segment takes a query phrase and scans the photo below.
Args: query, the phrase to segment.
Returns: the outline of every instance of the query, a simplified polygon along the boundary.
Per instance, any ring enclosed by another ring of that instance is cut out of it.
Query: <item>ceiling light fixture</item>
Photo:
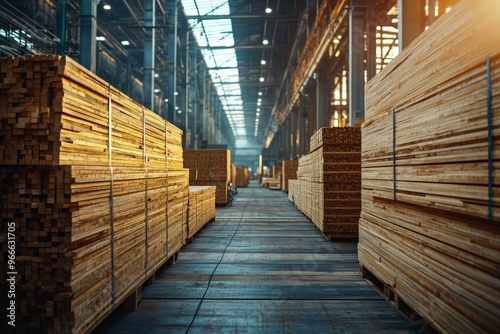
[[[268,7],[268,8],[265,9],[265,12],[268,14],[272,13],[272,9]]]
[[[121,40],[121,44],[124,46],[129,46],[130,44],[131,43],[127,40],[123,40],[122,42]]]
[[[258,95],[261,96],[262,96],[262,92],[258,92]]]
[[[261,65],[265,65],[266,64],[266,60],[261,60]]]
[[[96,36],[96,40],[99,41],[105,41],[105,37],[103,36]]]
[[[262,82],[266,81],[265,80],[264,77],[260,77],[259,81]]]
[[[111,8],[112,7],[108,4],[104,4],[103,7],[104,10],[110,10]]]
[[[270,42],[266,39],[264,39],[262,43],[265,45],[268,45],[269,43]]]
[[[158,78],[159,76],[158,72],[157,74],[156,72],[154,75],[155,78]]]

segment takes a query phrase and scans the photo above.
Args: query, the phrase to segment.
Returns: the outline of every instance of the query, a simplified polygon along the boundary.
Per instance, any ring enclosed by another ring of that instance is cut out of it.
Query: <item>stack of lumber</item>
[[[188,231],[187,238],[190,239],[208,223],[214,221],[216,213],[215,202],[215,198],[216,186],[189,186],[189,204]]]
[[[288,180],[292,179],[297,179],[298,160],[284,160],[282,163],[282,179],[281,190],[283,190],[286,194],[289,191]]]
[[[234,187],[238,188],[243,187],[247,187],[250,179],[249,171],[248,167],[244,166],[237,166],[234,164],[232,164],[231,169],[232,182],[233,186]]]
[[[289,190],[288,197],[319,229],[328,238],[358,238],[358,224],[361,207],[361,133],[360,128],[321,128],[310,139],[310,154],[302,157],[298,160],[297,180],[289,180]]]
[[[439,332],[487,333],[498,332],[500,326],[500,218],[499,175],[494,169],[500,158],[500,112],[500,20],[500,3],[496,1],[481,1],[463,0],[437,21],[366,85],[366,119],[362,131],[362,210],[360,222],[359,256],[360,264],[374,275]],[[491,117],[488,112],[488,80],[491,84]],[[491,77],[487,76],[487,57],[491,57]],[[491,137],[487,129],[491,123]]]
[[[14,222],[16,226],[17,311],[16,324],[25,325],[20,331],[67,332],[89,332],[155,272],[185,241],[182,224],[187,225],[188,171],[182,168],[182,131],[134,101],[67,57],[47,56],[28,56],[17,58],[3,58],[0,63],[0,214],[2,235],[7,235],[7,222]],[[7,252],[7,239],[0,239],[1,250]],[[3,272],[7,267],[2,256],[0,266]]]
[[[276,161],[273,163],[272,170],[272,177],[278,179],[281,177],[282,173],[282,162],[280,161]]]
[[[230,151],[226,149],[189,149],[183,151],[183,159],[184,167],[189,169],[189,185],[210,186],[216,186],[216,204],[226,205],[228,202],[228,186],[231,179],[231,162]]]
[[[261,182],[261,186],[265,188],[274,189],[280,189],[280,179],[278,178],[267,177],[263,177]]]

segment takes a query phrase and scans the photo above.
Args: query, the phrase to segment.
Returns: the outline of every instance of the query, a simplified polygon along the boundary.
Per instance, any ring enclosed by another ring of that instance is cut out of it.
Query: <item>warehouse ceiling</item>
[[[315,16],[325,2],[312,0],[177,0],[179,17],[176,23],[179,39],[178,68],[182,67],[184,62],[182,51],[188,33],[195,37],[204,57],[236,141],[236,147],[245,146],[262,147],[271,127],[272,110],[279,95],[289,98],[283,84],[283,78],[297,67],[296,58],[292,60],[291,55],[294,45],[305,49],[307,34],[297,35],[298,27],[312,27]],[[59,53],[65,45],[69,55],[75,58],[79,57],[80,9],[81,0],[0,0],[0,52],[13,55],[26,54],[29,49],[44,53]],[[139,80],[143,79],[144,43],[146,32],[144,21],[144,0],[97,0],[97,30],[99,59],[109,59],[131,72],[130,76]],[[169,37],[174,27],[170,12],[174,0],[156,0],[155,88],[170,92],[169,81],[170,55],[174,46],[169,45]],[[372,3],[376,8],[375,12],[385,16],[388,10],[395,5],[396,0],[377,0]],[[66,8],[66,20],[67,40],[62,43],[58,38],[61,30],[59,14],[64,3]],[[108,73],[96,73],[104,77],[119,78],[117,65],[115,70],[111,67],[107,69]],[[8,35],[13,24],[22,27],[25,35]],[[184,85],[181,68],[176,79],[179,86]],[[329,9],[344,2],[331,0]],[[139,99],[143,96],[141,92],[131,98]]]
[[[290,23],[297,21],[297,6],[295,0],[258,0],[254,1],[238,0],[181,0],[185,13],[189,19],[190,25],[199,44],[211,73],[212,79],[215,84],[234,134],[237,139],[246,138],[256,138],[265,131],[271,114],[271,110],[288,60],[293,41]]]
[[[178,24],[178,35],[184,35],[189,28],[198,42],[225,111],[236,140],[246,139],[250,142],[260,142],[267,131],[272,107],[287,64],[294,40],[293,27],[297,22],[298,12],[296,0],[181,0],[179,10],[179,20],[188,19],[189,25]],[[102,36],[113,48],[108,51],[123,59],[130,52],[138,64],[142,64],[144,35],[143,20],[144,13],[142,0],[102,0],[98,7],[98,35]],[[168,51],[168,18],[166,0],[158,0],[156,16],[157,73],[162,76],[162,68],[167,69],[167,57],[160,56]],[[105,9],[107,4],[112,9]]]
[[[180,20],[188,18],[189,26],[178,24],[178,34],[183,35],[190,28],[202,51],[206,63],[210,70],[212,80],[217,90],[235,138],[241,143],[243,138],[250,142],[261,142],[267,130],[274,101],[286,67],[295,37],[293,29],[297,22],[298,12],[296,0],[182,0],[179,15]],[[143,0],[102,0],[98,10],[98,26],[105,39],[113,42],[116,47],[113,52],[124,48],[122,42],[128,40],[130,44],[124,47],[133,54],[136,62],[140,64],[142,60],[142,42],[145,31],[142,27],[143,15]],[[167,48],[168,29],[161,29],[162,26],[168,27],[166,5],[163,1],[157,1],[157,44],[157,49]],[[157,60],[158,72],[167,67],[166,58],[160,56]],[[103,5],[108,5],[112,8],[107,11]]]

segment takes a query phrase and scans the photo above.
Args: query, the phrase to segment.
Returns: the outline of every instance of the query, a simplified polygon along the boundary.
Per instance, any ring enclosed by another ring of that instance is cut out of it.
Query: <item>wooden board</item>
[[[362,210],[360,224],[359,261],[439,332],[492,333],[500,329],[500,227],[499,177],[495,167],[499,163],[500,89],[500,24],[498,20],[500,5],[497,1],[478,1],[462,0],[436,22],[366,85],[365,104],[366,120],[362,128]],[[491,116],[488,120],[488,87],[487,60],[489,56],[490,60]],[[490,137],[487,130],[489,121],[491,125]],[[488,153],[488,140],[493,144]]]

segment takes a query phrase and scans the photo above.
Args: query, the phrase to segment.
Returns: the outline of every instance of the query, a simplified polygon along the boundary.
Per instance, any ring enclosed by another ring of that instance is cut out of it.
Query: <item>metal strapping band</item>
[[[397,199],[396,190],[396,111],[395,107],[393,107],[392,112],[392,125],[393,145],[393,152],[392,156],[393,164],[393,199],[395,200]]]
[[[493,151],[492,128],[492,117],[491,94],[491,60],[488,56],[486,60],[486,64],[487,78],[486,76],[487,84],[487,115],[488,147],[488,219],[493,221],[493,156]]]

